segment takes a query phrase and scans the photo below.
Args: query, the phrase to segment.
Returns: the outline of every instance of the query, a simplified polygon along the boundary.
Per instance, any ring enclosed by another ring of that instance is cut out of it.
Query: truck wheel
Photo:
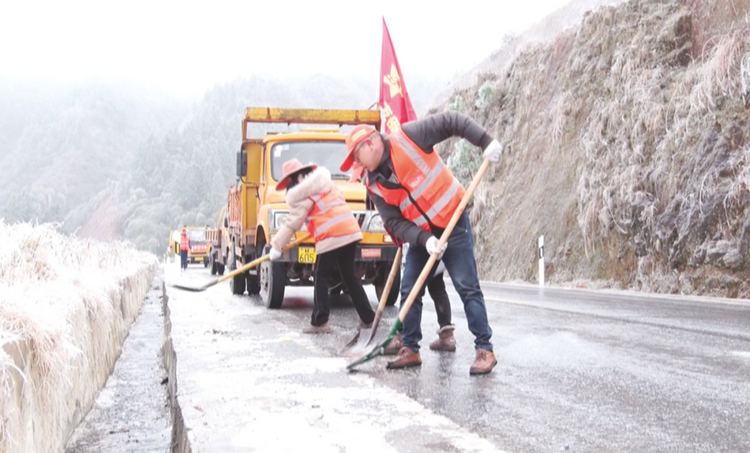
[[[217,267],[217,271],[219,275],[224,275],[225,271],[225,264],[221,263],[216,263]]]
[[[398,299],[400,292],[401,273],[399,271],[395,276],[395,277],[386,301],[386,306],[393,306]],[[374,283],[376,295],[379,303],[386,285],[389,271],[390,273],[390,265],[384,268],[384,273],[377,277]]]
[[[252,275],[248,274],[246,278],[247,282],[247,291],[249,295],[258,295],[260,292],[260,284],[258,275]]]
[[[260,294],[260,271],[259,266],[255,268],[255,275],[251,274],[252,270],[248,271],[246,274],[247,288],[248,294],[252,296]],[[251,259],[255,259],[258,255],[256,253],[256,257],[248,257],[248,261]],[[262,248],[257,249],[262,251]]]
[[[243,295],[245,291],[246,285],[246,280],[245,273],[241,273],[234,276],[229,280],[230,289],[233,295]],[[229,262],[230,271],[237,270],[237,259],[234,251],[235,249],[233,244]]]
[[[285,266],[283,262],[276,262],[266,261],[261,263],[259,271],[260,289],[260,296],[267,308],[276,309],[280,308],[284,298],[286,274],[285,271]],[[265,254],[269,250],[264,250]]]
[[[229,281],[230,287],[232,294],[237,295],[243,295],[245,291],[245,276],[244,274],[245,273],[233,276]]]
[[[214,257],[214,253],[209,256],[210,267],[210,271],[211,275],[216,275],[217,271],[217,264]]]

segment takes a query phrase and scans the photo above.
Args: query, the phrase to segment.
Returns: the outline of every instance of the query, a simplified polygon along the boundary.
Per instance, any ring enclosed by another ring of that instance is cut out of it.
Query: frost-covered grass
[[[503,69],[482,74],[475,86],[452,93],[445,105],[474,117],[507,147],[500,164],[492,167],[475,196],[484,210],[473,216],[481,277],[494,280],[536,279],[535,257],[537,236],[546,235],[547,280],[555,284],[587,279],[616,282],[624,287],[649,291],[750,297],[750,261],[745,258],[750,247],[750,216],[745,212],[750,196],[750,133],[748,129],[750,88],[750,0],[631,0],[586,13],[578,24],[548,42],[518,47]],[[460,172],[471,168],[464,149],[452,144],[439,150]]]
[[[94,394],[104,382],[121,349],[122,341],[140,306],[133,298],[138,292],[143,297],[150,281],[156,264],[156,257],[123,243],[103,243],[62,235],[52,224],[34,225],[26,223],[9,225],[0,220],[0,351],[0,389],[4,402],[0,412],[0,451],[14,451],[26,429],[24,414],[14,413],[19,408],[8,404],[14,392],[24,395],[24,407],[32,406],[40,417],[33,422],[34,444],[38,449],[43,437],[64,435],[65,423],[69,421],[77,404],[85,405],[86,401],[76,401],[82,387]],[[29,363],[17,366],[17,357],[28,357]],[[25,382],[23,389],[12,388],[20,382]],[[15,353],[16,363],[10,356]]]

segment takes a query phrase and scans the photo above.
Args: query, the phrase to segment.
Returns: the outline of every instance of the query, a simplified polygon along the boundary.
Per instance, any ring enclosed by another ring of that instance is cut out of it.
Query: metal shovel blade
[[[200,286],[192,286],[188,284],[176,283],[170,283],[169,286],[189,291],[195,292],[199,292],[203,291],[212,286],[216,285],[220,281],[217,279]]]
[[[375,339],[375,334],[378,326],[373,323],[373,327],[369,328],[362,328],[355,336],[352,340],[339,351],[339,355],[350,357],[360,357],[366,355],[372,348],[374,344],[383,344],[387,345],[386,341],[389,332],[386,330],[381,331],[379,338]]]
[[[352,362],[348,364],[346,368],[350,371],[354,370],[355,367],[372,359],[384,353],[384,349],[402,327],[401,320],[397,319],[394,325],[382,341],[380,340],[368,351],[367,349],[363,349],[359,357]]]
[[[255,260],[221,277],[215,279],[201,286],[194,286],[178,283],[173,283],[168,286],[170,286],[194,292],[200,292],[221,282],[233,277],[254,267],[268,260],[269,260],[269,255],[263,255]],[[283,247],[282,251],[287,251],[303,242],[312,236],[308,233],[307,233],[284,247]]]
[[[367,347],[371,344],[379,325],[386,303],[389,294],[396,275],[400,270],[400,266],[402,255],[402,248],[399,247],[381,297],[377,311],[373,322],[369,328],[360,328],[352,339],[339,351],[339,355],[352,356],[359,356],[363,354]]]
[[[356,357],[360,356],[362,352],[367,345],[370,333],[372,329],[370,328],[360,328],[356,333],[354,337],[339,351],[339,355],[351,357]]]

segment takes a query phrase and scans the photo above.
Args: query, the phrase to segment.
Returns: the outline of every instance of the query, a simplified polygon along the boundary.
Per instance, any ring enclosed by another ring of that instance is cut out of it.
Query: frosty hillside
[[[477,85],[454,94],[448,105],[485,120],[490,128],[506,141],[508,152],[502,166],[488,175],[495,182],[479,187],[474,213],[480,269],[485,280],[534,280],[536,272],[534,259],[537,238],[543,234],[547,241],[548,279],[557,284],[596,279],[592,284],[657,292],[747,297],[750,292],[745,258],[750,246],[750,224],[744,208],[750,195],[750,151],[747,128],[750,99],[750,33],[744,13],[750,6],[747,2],[633,1],[587,13],[580,27],[564,31],[550,43],[534,45],[518,53],[501,72],[484,73]]]

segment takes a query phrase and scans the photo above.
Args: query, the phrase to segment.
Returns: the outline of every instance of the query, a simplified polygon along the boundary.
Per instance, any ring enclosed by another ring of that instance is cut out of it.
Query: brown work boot
[[[327,322],[319,326],[310,325],[302,330],[303,333],[308,334],[326,334],[331,333],[331,328]]]
[[[441,328],[437,331],[439,338],[432,342],[429,346],[431,350],[439,351],[443,351],[454,352],[456,349],[456,344],[454,336],[455,325],[446,325]]]
[[[384,347],[383,355],[397,355],[402,348],[403,347],[401,334],[397,332],[393,337],[389,343]]]
[[[406,347],[402,347],[397,356],[396,359],[387,363],[387,369],[400,369],[408,367],[420,366],[422,362],[419,352],[413,352],[410,348]]]
[[[490,373],[497,363],[497,361],[493,352],[488,350],[482,349],[476,349],[476,358],[470,369],[470,375],[479,375],[486,374]]]

